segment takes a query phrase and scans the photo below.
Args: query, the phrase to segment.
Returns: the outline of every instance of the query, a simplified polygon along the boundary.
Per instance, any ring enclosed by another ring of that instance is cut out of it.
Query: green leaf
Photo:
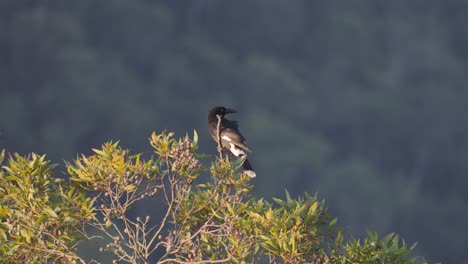
[[[275,197],[271,198],[279,205],[284,207],[286,206],[286,202],[278,198],[273,198]]]
[[[314,215],[316,212],[318,206],[318,202],[314,202],[310,207],[308,213],[308,215]]]
[[[242,165],[244,162],[246,158],[246,156],[245,156],[241,157],[242,158],[232,160],[231,163],[234,168],[239,169]]]
[[[289,205],[293,202],[291,197],[288,191],[286,190],[285,189],[286,199],[286,203]]]
[[[57,218],[58,216],[54,210],[48,208],[44,208],[44,210],[50,217]]]
[[[124,189],[124,190],[129,191],[135,191],[137,188],[137,186],[133,185],[127,185],[129,186],[125,186]]]
[[[0,241],[7,241],[8,238],[7,237],[6,232],[2,229],[0,229]]]
[[[37,225],[42,222],[48,219],[48,214],[43,214],[37,218],[35,222],[35,225]]]
[[[116,180],[117,184],[121,184],[123,180],[124,176],[122,173],[119,173],[117,177],[117,182]]]
[[[194,145],[197,145],[198,141],[198,135],[196,131],[197,130],[193,130],[194,133],[193,140]]]
[[[5,150],[3,149],[0,153],[0,164],[4,162],[3,161],[5,157]]]
[[[28,243],[31,243],[31,236],[30,232],[29,232],[25,229],[21,229],[20,232],[21,236],[26,239],[27,244]]]

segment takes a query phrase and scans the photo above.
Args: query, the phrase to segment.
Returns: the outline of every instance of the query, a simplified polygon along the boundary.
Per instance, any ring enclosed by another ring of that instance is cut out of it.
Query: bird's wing
[[[247,151],[251,152],[251,149],[245,143],[245,139],[239,131],[235,128],[224,128],[221,132],[221,139],[229,143],[231,143],[240,148]]]

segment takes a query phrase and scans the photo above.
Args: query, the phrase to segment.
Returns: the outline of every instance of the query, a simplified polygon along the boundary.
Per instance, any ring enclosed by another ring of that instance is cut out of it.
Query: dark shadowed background
[[[431,262],[467,263],[468,183],[468,1],[373,1],[313,1],[259,0],[242,1],[204,0],[195,1],[115,0],[46,1],[2,0],[0,7],[0,148],[23,154],[33,151],[47,154],[50,159],[60,164],[109,140],[121,140],[122,145],[136,152],[151,152],[147,139],[152,131],[174,130],[180,137],[196,128],[200,136],[201,152],[215,155],[215,144],[208,135],[206,124],[207,110],[216,105],[224,105],[240,110],[235,116],[254,151],[251,160],[257,170],[254,193],[266,197],[283,197],[285,188],[295,195],[305,192],[319,193],[342,224],[358,237],[368,228],[383,234],[396,231],[410,243],[419,242],[417,251]]]

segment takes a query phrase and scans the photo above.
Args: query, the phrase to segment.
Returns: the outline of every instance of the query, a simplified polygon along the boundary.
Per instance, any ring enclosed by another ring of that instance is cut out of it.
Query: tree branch
[[[217,125],[217,136],[218,150],[220,157],[221,161],[223,158],[222,151],[221,134],[220,128],[221,120],[221,116],[219,115],[217,115],[218,120]]]

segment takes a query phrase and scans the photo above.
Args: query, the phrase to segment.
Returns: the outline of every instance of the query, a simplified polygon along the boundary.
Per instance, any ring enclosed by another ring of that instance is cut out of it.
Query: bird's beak
[[[227,114],[232,113],[237,113],[237,111],[233,109],[226,109],[225,113]]]

